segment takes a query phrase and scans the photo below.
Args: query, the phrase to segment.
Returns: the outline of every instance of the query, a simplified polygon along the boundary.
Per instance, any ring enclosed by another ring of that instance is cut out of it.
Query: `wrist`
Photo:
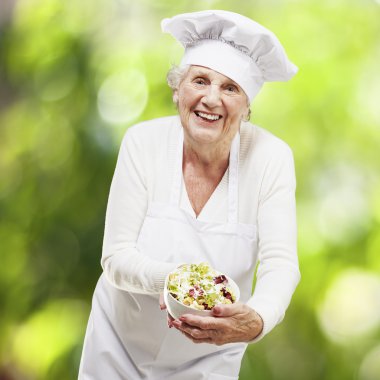
[[[264,322],[261,316],[254,310],[253,310],[256,316],[258,323],[259,327],[257,331],[258,331],[258,332],[253,339],[254,339],[258,336],[263,332],[264,324]]]
[[[249,341],[255,340],[256,338],[262,334],[264,326],[264,323],[262,317],[254,310],[250,308],[251,318],[251,332]]]

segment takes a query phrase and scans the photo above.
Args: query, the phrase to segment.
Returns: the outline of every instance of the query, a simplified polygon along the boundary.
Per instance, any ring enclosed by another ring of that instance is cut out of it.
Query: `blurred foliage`
[[[249,347],[242,364],[241,379],[284,380],[380,379],[380,176],[380,102],[380,2],[373,0],[212,1],[156,0],[99,0],[95,2],[88,0],[1,0],[0,5],[0,250],[0,380],[69,379],[76,378],[92,293],[101,270],[100,261],[106,201],[121,139],[127,127],[139,121],[175,113],[165,76],[170,64],[180,61],[181,49],[171,37],[160,33],[160,19],[179,13],[213,8],[230,10],[244,14],[267,26],[279,36],[292,60],[301,68],[292,82],[267,84],[252,105],[254,123],[261,125],[289,143],[295,154],[298,183],[299,254],[302,278],[284,322],[258,344]]]

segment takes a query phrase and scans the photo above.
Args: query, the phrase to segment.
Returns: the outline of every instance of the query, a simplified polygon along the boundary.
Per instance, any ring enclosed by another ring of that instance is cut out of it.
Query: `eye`
[[[198,77],[199,78],[195,78],[193,82],[198,85],[205,85],[206,83],[205,79]]]
[[[227,85],[226,88],[227,92],[236,93],[240,92],[239,91],[238,88],[234,85]]]

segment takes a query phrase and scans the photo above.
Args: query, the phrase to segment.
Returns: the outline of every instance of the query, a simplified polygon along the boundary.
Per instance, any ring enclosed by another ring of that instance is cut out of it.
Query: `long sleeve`
[[[138,236],[145,217],[148,205],[147,179],[149,162],[146,156],[148,152],[141,146],[143,139],[135,137],[134,128],[130,128],[123,139],[110,191],[106,216],[105,229],[101,262],[106,277],[114,287],[137,293],[157,293],[163,291],[165,276],[178,265],[174,263],[166,263],[150,259],[136,248]]]
[[[264,170],[260,191],[257,219],[259,244],[258,253],[259,264],[255,289],[253,295],[247,304],[255,310],[262,318],[264,322],[263,332],[253,341],[259,340],[281,322],[296,287],[300,279],[297,254],[297,232],[296,221],[295,190],[296,184],[293,158],[290,148],[283,143],[278,151],[273,152]]]

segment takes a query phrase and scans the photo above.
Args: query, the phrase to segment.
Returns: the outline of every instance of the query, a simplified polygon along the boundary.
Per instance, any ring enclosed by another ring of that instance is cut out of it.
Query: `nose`
[[[209,85],[205,91],[206,91],[202,99],[202,102],[206,105],[211,108],[222,105],[221,104],[221,92],[219,88],[219,86],[210,84],[212,85]]]

